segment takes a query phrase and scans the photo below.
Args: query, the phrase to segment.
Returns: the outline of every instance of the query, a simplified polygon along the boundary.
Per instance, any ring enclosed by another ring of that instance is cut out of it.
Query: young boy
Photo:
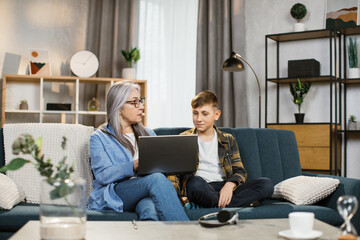
[[[241,161],[237,143],[234,137],[230,134],[221,132],[213,123],[220,118],[221,112],[218,108],[218,101],[215,93],[208,91],[203,91],[193,98],[191,103],[194,128],[181,133],[185,135],[198,134],[198,142],[199,152],[196,172],[191,175],[185,176],[183,180],[183,189],[182,194],[187,196],[189,201],[203,207],[217,207],[221,208],[228,207],[244,207],[251,206],[255,203],[269,197],[273,194],[274,187],[272,181],[267,178],[262,178],[247,182],[246,183],[247,173]]]

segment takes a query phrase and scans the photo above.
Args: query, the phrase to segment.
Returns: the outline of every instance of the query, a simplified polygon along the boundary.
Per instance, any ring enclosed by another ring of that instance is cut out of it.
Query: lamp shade
[[[222,70],[227,71],[235,72],[242,71],[245,69],[243,62],[238,58],[235,52],[232,52],[229,58],[225,60],[222,66]]]

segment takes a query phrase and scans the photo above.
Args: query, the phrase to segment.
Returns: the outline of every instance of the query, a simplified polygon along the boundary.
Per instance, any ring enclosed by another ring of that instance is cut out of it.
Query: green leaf
[[[6,165],[1,168],[0,167],[0,172],[5,172],[9,170],[13,171],[16,170],[20,169],[22,167],[27,163],[31,162],[31,161],[20,158],[15,158],[17,159],[13,159],[10,163]]]
[[[66,149],[67,139],[64,135],[62,141],[61,146],[64,151]]]
[[[37,147],[37,148],[35,152],[36,155],[39,156],[41,155],[41,152],[43,143],[43,139],[44,138],[40,137],[35,140],[35,144]]]

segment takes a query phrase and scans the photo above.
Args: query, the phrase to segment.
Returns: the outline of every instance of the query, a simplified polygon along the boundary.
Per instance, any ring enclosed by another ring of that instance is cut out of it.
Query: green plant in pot
[[[300,3],[297,3],[293,5],[290,11],[291,16],[296,20],[297,20],[297,23],[294,24],[294,30],[295,32],[304,31],[305,29],[304,24],[299,21],[305,17],[307,13],[307,9],[306,9],[305,5],[304,5]]]
[[[128,68],[124,68],[122,71],[122,77],[126,79],[135,79],[136,71],[135,73],[135,68],[132,67],[134,62],[135,65],[140,58],[140,51],[138,48],[134,47],[135,48],[131,48],[129,51],[123,50],[121,50],[121,52],[128,64]]]
[[[20,102],[19,109],[22,110],[28,110],[28,105],[27,100],[21,100]]]
[[[290,91],[293,97],[293,103],[297,105],[298,111],[298,113],[295,113],[295,117],[296,123],[303,123],[304,118],[305,114],[303,113],[301,113],[301,106],[303,102],[306,95],[310,89],[311,85],[311,83],[309,82],[301,83],[300,79],[298,78],[297,82],[295,84],[289,83]]]
[[[355,38],[349,38],[348,47],[347,45],[348,51],[348,55],[349,67],[348,78],[360,78],[360,70],[358,67],[358,58],[357,39]]]
[[[354,115],[350,115],[348,122],[348,130],[355,130],[357,129],[357,125],[356,116]]]

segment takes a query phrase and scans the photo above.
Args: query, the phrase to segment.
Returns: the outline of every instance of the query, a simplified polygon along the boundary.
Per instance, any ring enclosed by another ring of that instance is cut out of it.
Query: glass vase
[[[85,239],[86,229],[86,187],[85,180],[81,178],[74,179],[58,180],[51,184],[49,184],[46,180],[42,180],[41,186],[40,207],[40,234],[42,239],[50,239],[54,240],[59,239]]]

